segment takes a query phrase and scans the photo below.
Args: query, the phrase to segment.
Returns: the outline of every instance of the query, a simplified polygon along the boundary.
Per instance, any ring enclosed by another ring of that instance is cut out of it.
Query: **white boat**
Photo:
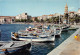
[[[68,31],[70,26],[68,25],[63,25],[62,28],[62,32],[67,32]]]
[[[31,47],[31,43],[26,41],[6,41],[8,42],[4,41],[0,41],[0,55],[6,55],[14,53],[18,51],[25,50],[26,50],[30,51]]]
[[[54,36],[55,34],[55,39],[57,37],[61,37],[61,35],[62,29],[59,27],[53,27],[55,26],[51,27],[54,29],[52,29],[53,31],[51,35]]]
[[[31,41],[32,39],[32,42],[54,42],[55,38],[55,34],[54,36],[40,36],[36,34],[30,34],[26,36],[24,35],[25,36],[19,35],[20,36],[16,37],[13,32],[11,35],[12,40],[22,40]]]
[[[55,36],[57,37],[61,37],[61,34],[62,30],[60,29],[61,30],[56,30]]]
[[[70,26],[69,30],[75,30],[79,28],[71,27]]]

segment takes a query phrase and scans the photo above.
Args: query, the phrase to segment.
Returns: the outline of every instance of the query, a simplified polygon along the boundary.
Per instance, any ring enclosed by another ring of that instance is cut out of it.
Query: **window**
[[[27,13],[24,14],[27,15]]]

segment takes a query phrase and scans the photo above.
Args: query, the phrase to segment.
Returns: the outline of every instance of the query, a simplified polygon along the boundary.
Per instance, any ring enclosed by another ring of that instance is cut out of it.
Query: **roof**
[[[41,15],[44,16],[48,16],[46,15]]]
[[[70,11],[72,12],[68,12],[71,13],[76,13],[74,11]]]
[[[1,17],[16,17],[14,16],[0,16]]]
[[[50,16],[55,16],[51,14],[52,15],[47,15]]]

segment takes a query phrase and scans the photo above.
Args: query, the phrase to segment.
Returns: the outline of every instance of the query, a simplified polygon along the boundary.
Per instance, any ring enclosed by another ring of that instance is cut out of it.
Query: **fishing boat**
[[[67,32],[69,29],[68,30],[67,26],[63,27],[62,28],[62,32]]]
[[[17,35],[19,34],[15,35],[14,33],[11,33],[11,38],[12,40],[23,41],[23,40],[27,41],[31,41],[32,39],[32,42],[54,42],[55,38],[55,34],[54,36],[46,36],[42,35],[44,36],[40,36],[37,34],[32,34],[34,33],[30,34],[26,35],[27,36],[23,35]]]
[[[68,32],[69,29],[67,28],[62,28],[62,32]]]
[[[22,41],[6,41],[8,42],[4,41],[0,41],[0,55],[6,55],[14,53],[18,51],[25,50],[26,50],[30,51],[31,47],[31,43],[30,42]]]
[[[71,27],[70,26],[69,30],[75,30],[79,28]]]
[[[62,28],[62,32],[67,32],[68,31],[70,26],[68,25],[63,25]]]
[[[55,37],[61,37],[61,34],[62,30],[60,29],[58,30],[56,30]]]
[[[55,34],[55,39],[57,37],[61,37],[61,35],[62,29],[60,28],[54,28],[54,30],[52,34],[53,37]]]

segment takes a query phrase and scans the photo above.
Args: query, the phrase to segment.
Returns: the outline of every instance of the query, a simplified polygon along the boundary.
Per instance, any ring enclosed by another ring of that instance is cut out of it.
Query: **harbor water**
[[[30,53],[31,54],[29,54],[25,51],[19,53],[21,54],[17,53],[19,54],[12,54],[14,55],[45,55],[55,48],[60,44],[72,34],[77,30],[70,30],[67,32],[62,32],[61,37],[60,38],[56,38],[54,42],[55,43],[32,43],[32,49]],[[17,32],[19,30],[25,30],[25,28],[30,26],[33,27],[32,25],[26,24],[2,24],[1,26],[0,24],[1,35],[0,40],[3,41],[12,41],[11,38],[11,32]]]

